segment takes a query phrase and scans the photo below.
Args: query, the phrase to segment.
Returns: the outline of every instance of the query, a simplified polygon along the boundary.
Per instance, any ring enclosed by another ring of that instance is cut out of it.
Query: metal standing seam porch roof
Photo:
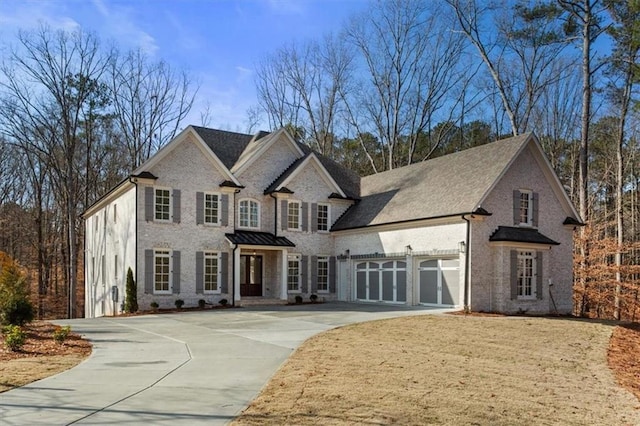
[[[254,231],[241,231],[237,230],[233,233],[226,233],[225,236],[232,244],[241,245],[266,246],[281,247],[295,247],[295,244],[286,238],[281,236],[277,236],[271,233]]]

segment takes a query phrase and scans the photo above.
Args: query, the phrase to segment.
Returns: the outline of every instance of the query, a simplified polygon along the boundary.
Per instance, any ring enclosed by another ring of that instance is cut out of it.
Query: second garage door
[[[419,262],[418,268],[419,290],[419,301],[421,304],[454,306],[459,304],[460,290],[459,259],[427,259]]]

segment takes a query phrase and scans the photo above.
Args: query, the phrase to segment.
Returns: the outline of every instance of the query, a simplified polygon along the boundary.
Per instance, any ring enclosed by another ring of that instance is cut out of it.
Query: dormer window
[[[239,202],[239,227],[259,229],[260,225],[259,220],[259,216],[260,206],[258,202],[254,200],[245,199]]]

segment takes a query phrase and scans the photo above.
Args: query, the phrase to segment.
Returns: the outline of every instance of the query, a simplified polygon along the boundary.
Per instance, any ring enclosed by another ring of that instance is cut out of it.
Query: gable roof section
[[[233,166],[230,170],[235,174],[240,174],[245,170],[265,152],[278,140],[282,137],[289,143],[291,147],[296,153],[298,157],[304,156],[304,152],[299,145],[289,134],[284,128],[260,138],[256,137],[248,143],[243,151]],[[262,132],[255,136],[258,136],[264,132]]]
[[[262,137],[266,136],[265,132],[261,132],[255,136],[196,126],[191,126],[203,141],[228,169],[231,169],[247,146],[251,142],[254,137],[258,139]]]
[[[137,168],[132,174],[140,174],[145,172],[161,161],[171,152],[187,139],[187,135],[191,134],[194,135],[199,147],[205,155],[220,172],[231,181],[237,185],[241,185],[228,168],[203,139],[193,126],[188,126],[179,134],[144,163]]]
[[[529,133],[472,148],[448,155],[362,178],[361,183],[361,201],[349,209],[333,226],[333,231],[425,219],[460,215],[474,212],[482,203],[509,167],[527,145],[532,146],[540,153],[536,157],[545,158],[533,134]],[[552,177],[550,184],[559,188],[561,201],[569,212],[577,218],[578,216],[548,162],[541,165],[547,177]]]
[[[303,157],[297,160],[273,183],[265,190],[265,194],[279,191],[292,181],[307,165],[314,165],[327,185],[333,189],[341,198],[347,198],[347,196],[338,184],[320,161],[318,157],[313,151]]]

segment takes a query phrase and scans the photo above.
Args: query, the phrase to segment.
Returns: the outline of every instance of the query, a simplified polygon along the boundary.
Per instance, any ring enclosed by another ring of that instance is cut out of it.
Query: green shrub
[[[159,304],[157,302],[153,301],[150,303],[150,307],[154,310],[157,310],[159,308]]]
[[[20,326],[14,325],[10,325],[5,328],[4,332],[5,336],[4,339],[6,347],[11,351],[17,351],[21,349],[24,344],[26,340],[26,335]]]
[[[198,301],[198,305],[200,309],[204,309],[206,304],[206,301],[203,299],[199,299]]]
[[[54,340],[59,344],[63,344],[66,339],[71,331],[71,327],[67,325],[68,326],[61,327],[57,327],[54,332],[53,335]]]
[[[185,302],[181,299],[178,299],[174,302],[177,309],[181,309],[183,306]]]
[[[311,302],[315,303],[317,301],[318,297],[316,294],[311,294],[310,297]]]
[[[0,320],[1,324],[20,325],[30,322],[34,319],[34,309],[28,297],[28,287],[24,277],[15,263],[8,263],[2,270],[0,274]]]
[[[303,297],[299,295],[296,295],[295,297],[295,301],[297,304],[301,304],[303,301]]]
[[[138,311],[137,293],[137,285],[133,277],[133,271],[129,267],[127,272],[126,287],[126,294],[125,301],[124,310],[129,313],[133,313]]]
[[[224,298],[222,299],[218,302],[218,303],[223,306],[226,306],[228,304],[228,300]]]

